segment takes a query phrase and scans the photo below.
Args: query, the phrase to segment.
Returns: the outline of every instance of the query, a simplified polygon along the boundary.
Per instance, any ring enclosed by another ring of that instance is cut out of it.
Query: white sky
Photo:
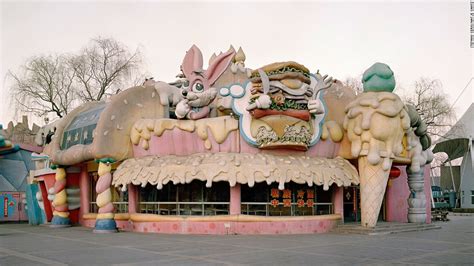
[[[396,74],[397,84],[409,91],[414,81],[421,77],[437,78],[441,80],[452,103],[473,76],[474,49],[470,49],[470,1],[466,1],[424,2],[303,2],[299,3],[281,2],[236,3],[199,2],[180,3],[162,2],[117,3],[107,2],[1,2],[0,61],[0,123],[5,124],[12,119],[17,119],[7,102],[8,98],[9,82],[4,78],[8,69],[15,70],[30,56],[40,54],[75,52],[87,43],[89,39],[96,36],[112,37],[133,48],[141,46],[145,57],[147,70],[156,80],[173,81],[186,50],[194,43],[202,49],[206,63],[212,52],[226,51],[231,43],[237,49],[241,45],[247,57],[246,65],[252,69],[276,61],[293,60],[305,65],[314,73],[317,69],[343,81],[348,76],[357,77],[376,61],[387,63]],[[473,101],[474,80],[455,106],[459,117]]]

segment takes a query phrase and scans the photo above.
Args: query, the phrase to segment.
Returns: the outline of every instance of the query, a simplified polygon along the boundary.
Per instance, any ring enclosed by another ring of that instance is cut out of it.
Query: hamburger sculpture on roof
[[[280,62],[267,65],[259,69],[252,71],[250,79],[252,83],[251,96],[247,110],[251,113],[252,117],[251,127],[252,135],[257,141],[259,148],[273,149],[276,148],[288,148],[300,150],[306,150],[311,140],[314,130],[311,118],[312,113],[318,114],[321,110],[320,106],[314,106],[316,97],[315,84],[311,85],[311,78],[309,70],[304,66],[292,61],[287,62]]]

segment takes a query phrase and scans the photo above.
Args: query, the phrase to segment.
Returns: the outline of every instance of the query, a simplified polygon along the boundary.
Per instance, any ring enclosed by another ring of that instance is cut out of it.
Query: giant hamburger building
[[[203,58],[200,49],[193,45],[186,53],[181,66],[183,79],[171,83],[149,80],[142,85],[125,90],[105,102],[92,102],[79,107],[57,123],[54,138],[43,150],[53,170],[36,172],[32,181],[40,186],[36,198],[43,203],[43,213],[51,226],[62,227],[74,224],[90,227],[96,232],[115,232],[119,229],[131,231],[188,234],[274,234],[327,232],[340,223],[356,222],[365,227],[375,227],[378,221],[430,223],[426,191],[430,184],[425,165],[431,161],[430,140],[426,133],[426,126],[412,106],[405,105],[393,91],[395,82],[392,70],[386,64],[376,63],[365,71],[363,78],[364,92],[358,94],[329,77],[313,72],[297,62],[277,62],[251,70],[244,65],[245,55],[241,49],[237,52],[233,49],[210,58],[207,69],[203,69]],[[70,199],[68,191],[80,188],[80,197]]]

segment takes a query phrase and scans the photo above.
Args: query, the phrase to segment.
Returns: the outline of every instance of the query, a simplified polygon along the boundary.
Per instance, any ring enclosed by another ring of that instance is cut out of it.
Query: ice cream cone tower
[[[381,162],[375,165],[370,164],[368,161],[367,156],[363,156],[358,158],[358,166],[360,177],[361,222],[361,225],[365,227],[375,227],[377,222],[384,196],[389,177],[390,167],[388,170],[384,170]]]
[[[375,227],[377,222],[388,181],[393,158],[400,155],[403,150],[403,137],[410,127],[410,120],[404,104],[398,96],[392,92],[396,86],[393,72],[386,64],[376,63],[364,72],[363,79],[364,92],[360,94],[350,103],[345,108],[346,115],[343,126],[351,143],[351,153],[354,158],[358,158],[358,164],[360,179],[361,219],[361,225],[365,227]]]

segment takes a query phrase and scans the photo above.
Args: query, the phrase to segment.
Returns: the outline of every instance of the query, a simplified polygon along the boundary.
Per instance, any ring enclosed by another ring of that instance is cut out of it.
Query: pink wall
[[[277,150],[261,150],[248,144],[240,135],[238,131],[231,132],[223,143],[218,144],[208,129],[208,135],[213,147],[208,151],[204,146],[204,142],[198,137],[196,132],[188,132],[175,128],[172,130],[165,130],[161,137],[152,136],[149,142],[149,149],[145,150],[141,147],[141,143],[133,146],[134,157],[142,157],[152,155],[187,155],[204,152],[238,152],[254,154],[261,152],[265,152],[277,154],[290,154],[299,153],[314,157],[320,157],[333,158],[338,155],[340,144],[328,140],[321,140],[315,145],[305,152],[301,152],[290,150],[279,151]]]
[[[83,214],[91,212],[90,211],[90,204],[89,199],[90,191],[89,176],[87,170],[87,165],[83,164],[81,168],[81,171],[79,179],[80,193],[80,202],[79,217],[79,221],[82,225],[83,221],[82,220]]]
[[[152,136],[149,142],[149,150],[144,150],[139,143],[139,145],[133,145],[134,157],[142,157],[150,155],[188,155],[196,153],[209,152],[215,153],[218,152],[239,152],[239,135],[237,131],[231,132],[223,143],[219,144],[217,143],[209,129],[208,130],[208,135],[212,145],[211,149],[207,150],[204,145],[204,141],[199,138],[196,132],[188,132],[175,128],[172,130],[165,130],[161,137]]]
[[[395,179],[390,179],[387,186],[386,195],[386,217],[387,221],[392,222],[408,222],[407,213],[408,215],[408,204],[407,200],[410,194],[407,179],[406,166],[396,166],[402,171],[399,177]],[[427,223],[431,223],[431,199],[430,192],[431,188],[430,167],[431,166],[427,165],[424,170],[425,186],[425,192],[427,207],[426,205],[427,215]]]
[[[332,201],[334,210],[334,214],[340,214],[341,216],[342,222],[344,222],[344,214],[343,216],[344,208],[344,202],[343,204],[344,198],[344,187],[338,187],[337,185],[333,184],[332,187],[332,192],[333,190],[332,197]]]
[[[234,187],[230,187],[230,211],[229,209],[230,215],[237,215],[241,213],[241,188],[240,184],[236,184]]]
[[[426,199],[426,212],[427,214],[426,223],[431,223],[431,182],[430,169],[430,165],[426,165],[424,171],[424,187]]]
[[[131,213],[136,213],[137,211],[139,202],[138,187],[132,184],[129,184],[128,187],[128,204],[129,204],[128,208],[128,212]]]
[[[388,183],[385,197],[386,215],[386,220],[390,222],[408,222],[407,218],[408,210],[408,204],[407,200],[410,194],[407,179],[406,166],[396,166],[400,169],[401,173],[399,177],[394,179],[389,179]]]
[[[328,232],[336,226],[338,220],[329,220],[299,221],[258,222],[225,222],[221,221],[211,222],[189,222],[185,221],[177,222],[134,222],[131,229],[136,232],[148,232],[172,234],[216,234],[220,235],[231,234],[242,234],[246,235],[257,234],[299,234],[322,233]]]

